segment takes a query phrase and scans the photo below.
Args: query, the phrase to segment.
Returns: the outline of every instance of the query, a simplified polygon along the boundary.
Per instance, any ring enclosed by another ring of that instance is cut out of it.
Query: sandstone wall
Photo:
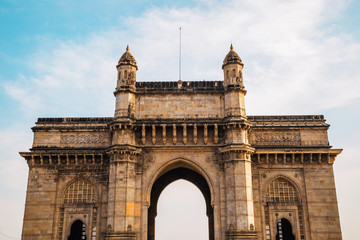
[[[166,94],[160,94],[138,95],[136,97],[136,117],[139,118],[220,118],[224,116],[224,107],[223,94],[217,93],[212,93],[186,94],[178,93],[172,94],[168,93]]]
[[[28,183],[23,224],[22,239],[29,240],[33,239],[46,240],[53,238],[54,222],[55,219],[57,190],[56,170],[33,167],[29,169]]]
[[[306,167],[304,170],[304,177],[306,189],[306,197],[308,209],[311,239],[337,240],[342,239],[340,225],[334,177],[332,166],[317,166],[315,167]]]

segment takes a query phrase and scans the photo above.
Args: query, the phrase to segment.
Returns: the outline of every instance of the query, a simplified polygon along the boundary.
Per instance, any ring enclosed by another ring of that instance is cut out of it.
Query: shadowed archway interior
[[[295,237],[292,232],[292,228],[291,224],[287,219],[283,218],[281,220],[277,222],[277,229],[276,240],[295,240]]]
[[[148,240],[155,240],[155,218],[157,214],[157,206],[160,195],[163,190],[171,183],[177,180],[182,179],[186,180],[192,183],[199,188],[203,195],[205,199],[206,205],[206,212],[208,219],[209,236],[209,240],[214,240],[214,225],[213,208],[211,205],[211,196],[210,189],[207,182],[203,176],[196,172],[187,168],[181,167],[169,171],[162,175],[157,179],[153,185],[151,192],[150,206],[148,212]]]
[[[81,240],[85,239],[86,240],[85,230],[85,226],[83,222],[81,220],[77,220],[72,224],[71,228],[70,237],[69,235],[68,240]]]

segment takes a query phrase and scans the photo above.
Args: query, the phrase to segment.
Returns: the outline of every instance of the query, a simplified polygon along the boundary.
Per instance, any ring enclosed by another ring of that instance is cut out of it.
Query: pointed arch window
[[[273,203],[280,202],[299,202],[298,192],[293,184],[285,178],[279,177],[272,181],[267,188],[266,195],[266,202],[275,202]]]
[[[77,180],[70,185],[66,190],[64,194],[64,203],[94,203],[96,199],[96,196],[94,187],[88,182],[82,179],[78,180]]]

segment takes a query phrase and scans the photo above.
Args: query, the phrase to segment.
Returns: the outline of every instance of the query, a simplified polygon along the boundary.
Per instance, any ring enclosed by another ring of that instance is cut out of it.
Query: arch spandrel
[[[203,177],[205,179],[210,190],[211,204],[211,205],[215,205],[214,204],[215,195],[213,182],[209,176],[203,168],[193,161],[182,158],[178,158],[169,161],[163,164],[162,166],[158,167],[156,171],[154,172],[150,178],[150,180],[146,185],[146,194],[145,198],[148,203],[150,203],[151,196],[151,192],[154,184],[159,177],[168,172],[177,168],[186,168],[191,170],[197,173]]]

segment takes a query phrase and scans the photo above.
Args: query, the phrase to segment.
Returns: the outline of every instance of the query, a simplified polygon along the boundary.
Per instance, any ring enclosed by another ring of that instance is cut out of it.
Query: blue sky
[[[245,64],[244,75],[247,91],[246,104],[247,114],[324,114],[330,125],[329,136],[330,144],[337,148],[345,148],[334,165],[343,235],[344,239],[356,239],[356,220],[360,212],[356,203],[360,201],[360,192],[351,188],[360,184],[360,155],[357,151],[360,141],[360,128],[356,121],[360,116],[360,27],[360,1],[340,0],[317,1],[297,0],[280,0],[258,1],[245,0],[155,1],[15,1],[1,0],[0,5],[0,73],[0,184],[0,232],[15,238],[20,238],[27,177],[27,166],[17,153],[31,148],[32,138],[31,128],[38,117],[68,116],[112,116],[114,108],[115,65],[128,44],[139,65],[138,79],[142,81],[178,80],[178,28],[182,26],[183,44],[183,80],[222,80],[221,63],[231,42]],[[0,239],[10,239],[1,234]]]

